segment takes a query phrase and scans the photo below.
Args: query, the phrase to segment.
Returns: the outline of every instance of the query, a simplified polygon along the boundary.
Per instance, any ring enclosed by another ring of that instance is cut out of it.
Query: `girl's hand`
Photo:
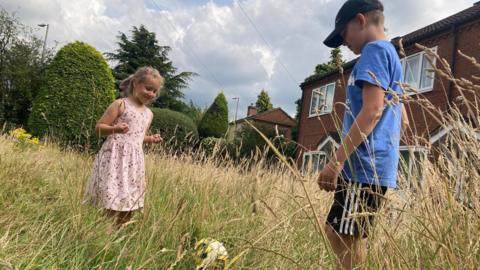
[[[121,123],[114,126],[114,132],[117,133],[125,134],[126,133],[129,131],[129,127],[127,123]]]
[[[160,134],[155,134],[151,136],[152,140],[152,143],[159,143],[163,141],[163,139]]]

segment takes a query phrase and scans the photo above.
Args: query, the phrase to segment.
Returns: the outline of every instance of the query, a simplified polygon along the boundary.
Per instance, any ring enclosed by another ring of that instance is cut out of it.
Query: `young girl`
[[[151,67],[142,67],[121,83],[120,89],[125,97],[114,101],[107,109],[97,123],[95,130],[100,135],[108,136],[96,157],[94,162],[92,175],[87,187],[84,202],[104,208],[107,215],[115,220],[117,225],[125,224],[131,218],[133,211],[143,208],[145,191],[145,169],[143,147],[142,143],[158,143],[163,141],[159,134],[148,136],[147,132],[153,117],[152,111],[144,105],[153,101],[158,95],[160,90],[164,83],[164,79],[157,70]]]

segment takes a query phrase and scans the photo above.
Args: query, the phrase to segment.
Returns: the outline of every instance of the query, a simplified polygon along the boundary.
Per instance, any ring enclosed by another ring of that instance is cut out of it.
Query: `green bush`
[[[205,113],[198,127],[199,135],[203,138],[210,137],[214,137],[219,138],[223,137],[227,131],[228,127],[228,105],[225,96],[222,92],[218,94],[213,103]]]
[[[93,131],[96,123],[110,103],[114,101],[115,93],[113,76],[109,67],[101,53],[91,46],[85,43],[77,41],[64,46],[56,55],[45,71],[44,83],[34,101],[32,113],[29,118],[28,126],[34,135],[43,135],[47,134],[54,137],[71,146],[96,146],[100,140]]]
[[[221,151],[225,148],[227,144],[226,140],[222,138],[208,137],[203,139],[202,140],[200,146],[205,152],[206,153],[211,155],[215,152]]]
[[[269,147],[265,141],[259,133],[254,129],[250,126],[246,125],[236,131],[236,145],[239,146],[240,156],[244,157],[248,157],[255,153],[257,148],[262,151]],[[275,130],[268,126],[263,126],[257,124],[256,127],[261,132],[269,139],[272,140],[275,138]]]
[[[183,147],[190,144],[190,145],[198,139],[198,132],[195,124],[192,119],[184,114],[167,109],[152,108],[153,116],[152,124],[150,129],[152,133],[160,133],[163,139],[165,145],[177,148],[179,147]]]
[[[267,151],[267,158],[273,158],[276,156],[273,150],[268,145],[262,136],[253,128],[251,126],[245,125],[236,132],[235,139],[235,144],[238,150],[239,156],[248,158],[255,154],[256,150]],[[259,123],[254,123],[254,126],[270,140],[275,147],[279,150],[281,154],[288,158],[294,158],[296,149],[296,144],[295,142],[285,138],[282,134],[276,134],[276,130],[272,127],[267,125],[263,125]]]
[[[224,138],[207,137],[207,138],[202,139],[199,145],[201,150],[206,154],[206,156],[215,158],[218,161],[223,161],[232,160],[239,161],[240,156],[238,151],[237,146],[234,141],[229,141]]]

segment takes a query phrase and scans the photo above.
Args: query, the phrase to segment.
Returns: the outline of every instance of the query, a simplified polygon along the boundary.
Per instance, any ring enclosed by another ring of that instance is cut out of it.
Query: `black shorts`
[[[352,236],[366,238],[374,220],[374,214],[378,212],[382,205],[384,196],[387,190],[387,188],[383,186],[373,185],[347,181],[339,178],[334,196],[334,200],[327,218],[326,223],[332,227],[337,233]]]

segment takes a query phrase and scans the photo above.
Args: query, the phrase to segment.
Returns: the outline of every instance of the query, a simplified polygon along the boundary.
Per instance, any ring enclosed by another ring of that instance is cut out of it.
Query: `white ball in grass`
[[[193,255],[195,262],[197,270],[217,270],[224,269],[227,264],[228,257],[228,253],[226,249],[222,243],[214,239],[210,238],[206,238],[201,240],[196,243],[195,248]]]

